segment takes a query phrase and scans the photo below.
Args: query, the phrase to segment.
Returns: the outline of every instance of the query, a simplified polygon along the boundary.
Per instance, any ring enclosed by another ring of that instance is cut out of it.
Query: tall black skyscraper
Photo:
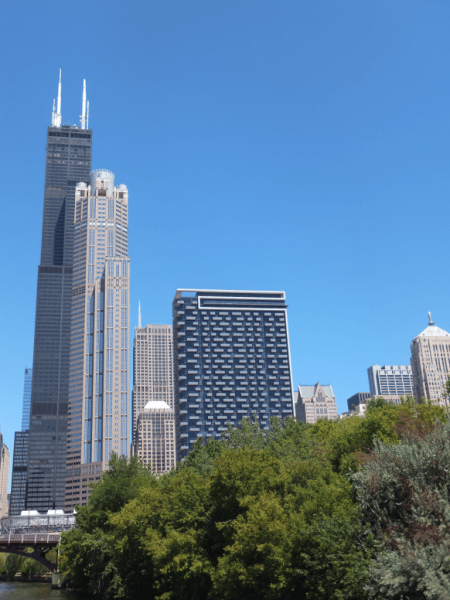
[[[64,507],[67,427],[67,413],[69,394],[69,373],[72,283],[75,187],[80,182],[88,183],[91,167],[92,131],[87,128],[87,119],[85,85],[83,91],[81,127],[61,124],[61,77],[60,73],[57,107],[53,106],[52,123],[47,132],[46,162],[41,257],[38,273],[35,328],[28,463],[27,508],[42,511]]]

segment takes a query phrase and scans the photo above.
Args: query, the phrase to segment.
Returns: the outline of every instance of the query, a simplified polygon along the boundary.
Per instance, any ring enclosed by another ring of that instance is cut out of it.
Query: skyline
[[[323,2],[306,5],[241,2],[213,8],[201,2],[142,7],[148,29],[144,39],[138,40],[143,27],[113,1],[105,23],[112,27],[120,15],[122,36],[116,50],[110,40],[93,40],[87,48],[63,48],[53,57],[49,48],[68,34],[66,27],[48,41],[38,23],[58,24],[50,9],[55,5],[44,1],[41,12],[27,15],[21,32],[14,28],[5,35],[11,61],[2,67],[9,86],[3,97],[2,179],[5,183],[4,219],[9,225],[2,238],[4,287],[1,301],[2,369],[1,402],[7,406],[0,424],[6,445],[13,451],[14,431],[20,429],[24,368],[32,368],[34,313],[42,215],[46,129],[50,124],[59,71],[62,67],[62,122],[79,123],[84,78],[90,103],[90,126],[94,131],[93,168],[108,166],[120,181],[126,181],[135,202],[130,211],[130,253],[134,276],[131,289],[131,327],[137,324],[138,304],[141,300],[142,322],[171,324],[171,301],[177,288],[284,290],[289,301],[289,329],[294,385],[332,384],[340,413],[346,411],[346,398],[368,389],[367,368],[373,364],[409,364],[411,340],[425,328],[428,310],[439,327],[449,331],[448,290],[441,263],[450,246],[435,221],[446,221],[450,188],[447,101],[450,83],[444,68],[450,49],[445,33],[450,19],[449,6],[424,7],[418,2],[359,7],[344,1],[339,7]],[[36,49],[37,58],[27,62],[20,45],[27,37]],[[75,35],[68,9],[62,6],[58,15]],[[18,9],[2,7],[7,20]],[[20,113],[21,127],[8,117]]]

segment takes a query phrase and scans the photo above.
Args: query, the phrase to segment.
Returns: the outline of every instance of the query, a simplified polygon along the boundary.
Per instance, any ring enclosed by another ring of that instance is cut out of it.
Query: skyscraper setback
[[[36,306],[28,465],[27,508],[42,511],[64,507],[66,456],[67,414],[69,390],[70,325],[72,291],[73,248],[75,187],[80,182],[88,183],[91,169],[92,131],[87,128],[85,94],[83,94],[83,112],[85,116],[80,129],[75,125],[61,125],[61,77],[60,73],[57,105],[53,108],[52,123],[47,132],[46,161],[41,253],[38,277]]]
[[[98,480],[107,466],[112,452],[126,457],[129,453],[129,423],[128,419],[129,397],[129,286],[130,264],[128,256],[128,191],[125,185],[114,186],[114,173],[106,170],[92,171],[89,186],[83,183],[77,186],[75,200],[75,231],[73,273],[70,377],[69,410],[67,444],[67,472],[65,510],[71,510],[77,504],[86,504],[90,489],[83,485],[89,480]]]

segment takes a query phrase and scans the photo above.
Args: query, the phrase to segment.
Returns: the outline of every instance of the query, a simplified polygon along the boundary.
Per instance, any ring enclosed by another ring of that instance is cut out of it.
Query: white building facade
[[[139,323],[135,330],[133,361],[132,423],[132,451],[140,457],[143,462],[151,467],[153,473],[162,474],[173,468],[176,463],[175,434],[174,399],[173,339],[172,325],[154,324],[141,326],[141,318],[139,309]]]
[[[143,411],[138,414],[135,438],[135,452],[139,457],[143,463],[149,466],[155,475],[159,475],[170,471],[176,465],[176,446],[175,437],[174,414],[173,408],[163,401],[153,401],[147,403]]]
[[[412,369],[410,365],[374,365],[368,368],[368,375],[371,397],[382,397],[388,401],[396,403],[400,402],[400,397],[413,396],[413,382]]]

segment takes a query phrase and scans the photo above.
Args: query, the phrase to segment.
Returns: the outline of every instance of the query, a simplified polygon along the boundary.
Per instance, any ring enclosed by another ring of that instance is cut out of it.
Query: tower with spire
[[[432,400],[442,405],[450,406],[450,402],[446,394],[446,383],[450,376],[450,333],[435,325],[428,311],[428,326],[418,335],[414,338],[411,344],[411,364],[413,379],[414,395],[417,401],[426,400]]]
[[[60,509],[64,508],[68,408],[69,396],[69,370],[71,323],[74,222],[75,188],[79,182],[88,183],[91,169],[92,131],[88,129],[86,120],[84,128],[62,124],[61,109],[61,69],[59,75],[57,102],[53,102],[51,124],[47,130],[47,135],[41,253],[38,269],[31,403],[26,508],[45,512],[49,509]],[[77,444],[78,440],[72,435],[71,444]],[[82,104],[85,105],[85,85]]]

